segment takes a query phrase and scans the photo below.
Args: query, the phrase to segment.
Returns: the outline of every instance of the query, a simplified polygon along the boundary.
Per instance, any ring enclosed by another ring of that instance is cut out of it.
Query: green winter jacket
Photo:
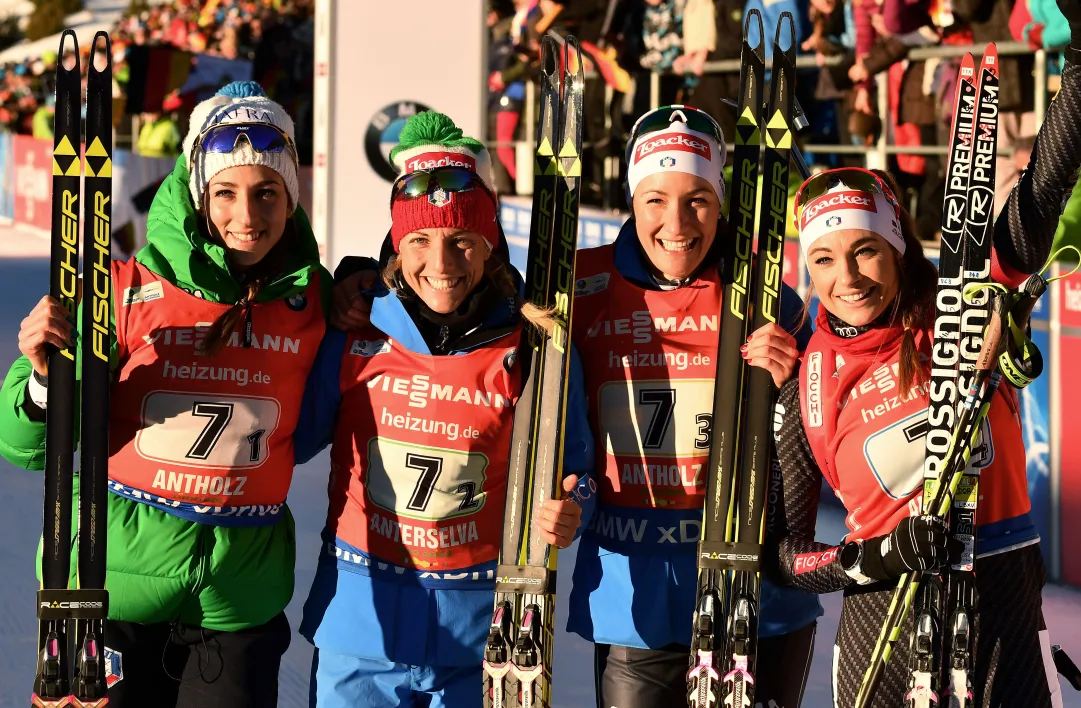
[[[294,582],[295,542],[294,522],[287,508],[280,523],[265,527],[226,527],[206,525],[181,519],[146,505],[110,493],[108,502],[107,575],[111,619],[146,624],[175,621],[215,630],[234,631],[263,624],[281,612],[291,599]],[[156,194],[148,219],[147,246],[135,256],[139,262],[171,283],[216,302],[233,303],[239,298],[239,287],[229,271],[224,249],[202,237],[189,193],[187,167],[182,157]],[[12,365],[0,391],[0,454],[13,464],[31,470],[42,470],[45,450],[45,424],[30,418],[24,408],[27,381],[32,371],[29,361],[23,356]],[[298,237],[288,261],[293,270],[264,287],[257,301],[281,299],[304,290],[316,276],[322,288],[323,312],[327,312],[332,278],[319,263],[317,244],[306,216],[299,207],[295,215]],[[113,367],[117,356],[114,320],[113,325]],[[73,551],[71,568],[73,585],[77,559]],[[77,499],[72,505],[74,518],[78,505]]]

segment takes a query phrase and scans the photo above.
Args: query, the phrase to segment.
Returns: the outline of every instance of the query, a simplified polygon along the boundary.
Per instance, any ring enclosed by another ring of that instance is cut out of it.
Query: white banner
[[[485,3],[481,0],[412,0],[408,2],[376,2],[372,0],[317,0],[315,63],[315,116],[313,220],[317,239],[326,243],[325,262],[332,269],[344,255],[376,255],[389,227],[389,187],[395,176],[388,158],[406,118],[426,108],[449,114],[467,135],[483,140],[486,127],[486,44]]]

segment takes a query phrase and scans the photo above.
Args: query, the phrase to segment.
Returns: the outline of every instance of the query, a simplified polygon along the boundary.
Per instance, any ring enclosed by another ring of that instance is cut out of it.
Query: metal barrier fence
[[[877,109],[884,126],[874,147],[834,144],[805,144],[805,152],[835,154],[864,154],[867,159],[867,167],[885,169],[890,155],[904,154],[923,155],[946,155],[949,149],[944,145],[901,146],[888,144],[889,91],[886,70],[876,75]],[[532,154],[535,128],[533,118],[536,103],[535,84],[527,81],[526,92],[522,113],[524,117],[522,139],[512,143],[488,141],[489,147],[514,146],[516,154],[517,179],[515,187],[518,194],[530,194],[532,190]],[[1039,128],[1044,119],[1048,102],[1048,51],[1043,49],[1033,50],[1027,43],[1011,41],[996,43],[999,56],[1034,55],[1033,79],[1035,84],[1034,105],[1035,127]],[[982,51],[981,45],[938,45],[912,48],[905,57],[909,60],[921,60],[959,57],[970,51]],[[820,66],[813,55],[799,55],[796,64],[798,70],[808,71],[841,64],[841,56],[830,57]],[[704,73],[739,73],[740,60],[733,59],[705,63]],[[659,107],[660,73],[651,73],[648,87],[651,108]],[[609,164],[605,171],[605,179],[613,178],[619,173],[616,158],[609,158]],[[611,88],[606,87],[606,105],[610,105],[614,95]],[[606,129],[610,129],[609,114],[606,110]]]

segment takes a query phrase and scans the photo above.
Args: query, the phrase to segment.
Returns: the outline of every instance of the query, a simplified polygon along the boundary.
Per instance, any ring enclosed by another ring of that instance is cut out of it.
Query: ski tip
[[[997,74],[998,66],[998,54],[997,45],[992,42],[987,45],[984,51],[981,63],[982,68],[986,70],[994,70]]]
[[[109,34],[104,31],[99,31],[95,35],[90,46],[90,59],[88,63],[88,73],[96,75],[111,74],[112,70],[112,58],[111,39]],[[98,67],[97,55],[102,57],[103,61],[101,70]]]
[[[789,31],[789,42],[787,48],[783,51],[786,53],[794,53],[796,49],[796,28],[794,16],[791,12],[786,11],[781,14],[777,24],[774,43],[775,49],[779,49],[782,45],[782,28],[787,20]]]
[[[564,75],[569,79],[573,79],[575,83],[580,83],[584,77],[584,58],[579,41],[575,35],[568,35],[565,40],[565,47]]]
[[[65,56],[65,42],[70,40],[73,46],[70,50],[75,59],[75,70],[78,70],[78,64],[79,48],[77,35],[73,29],[65,29],[61,35],[58,52],[58,55],[62,60]],[[66,62],[62,61],[57,64],[58,71],[61,70]],[[64,70],[72,71],[68,68]]]
[[[747,12],[744,24],[744,45],[750,48],[764,48],[765,39],[763,19],[761,13],[756,9],[752,9]],[[751,41],[752,33],[751,29],[757,29],[757,41],[752,44]]]
[[[555,76],[559,69],[559,48],[555,40],[551,35],[545,34],[541,40],[541,68],[542,74],[546,79]]]

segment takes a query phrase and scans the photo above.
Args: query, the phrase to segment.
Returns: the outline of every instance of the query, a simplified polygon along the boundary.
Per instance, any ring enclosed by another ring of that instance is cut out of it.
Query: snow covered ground
[[[35,640],[34,593],[34,553],[40,533],[42,488],[40,475],[19,470],[0,460],[0,708],[26,708],[34,667]],[[16,336],[21,321],[47,288],[47,241],[10,227],[0,227],[0,373],[4,373],[18,354]],[[294,629],[314,571],[319,543],[318,534],[326,512],[325,481],[329,464],[326,454],[297,469],[289,498],[297,524],[297,584],[294,598],[286,612]],[[574,636],[561,633],[557,640],[554,671],[556,678],[555,705],[561,708],[586,708],[594,705],[591,646]],[[825,615],[819,622],[816,652],[804,708],[826,708],[830,705],[830,678],[831,644],[839,617],[840,597],[835,595],[824,598]],[[1081,591],[1052,585],[1045,590],[1045,610],[1053,639],[1072,649],[1075,658],[1081,658]],[[280,707],[299,708],[306,706],[311,646],[295,634],[280,673]],[[820,516],[819,537],[825,541],[836,541],[843,534],[843,517],[835,508],[825,508]],[[560,599],[568,598],[574,548],[561,554]],[[1064,695],[1066,708],[1081,708],[1081,695],[1067,687]],[[567,611],[562,603],[557,609],[557,625],[562,623]]]

